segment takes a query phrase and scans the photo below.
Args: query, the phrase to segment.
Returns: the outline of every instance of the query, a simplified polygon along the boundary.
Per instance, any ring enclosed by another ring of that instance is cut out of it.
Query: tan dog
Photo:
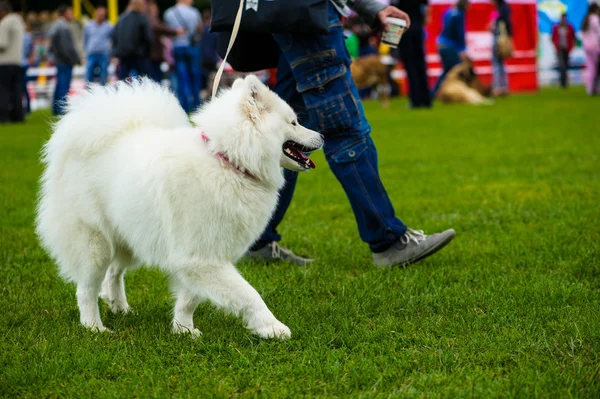
[[[388,67],[382,63],[379,55],[372,54],[374,55],[368,55],[354,59],[351,65],[351,74],[358,89],[372,88],[376,88],[382,107],[386,108],[389,107],[388,78]]]
[[[466,103],[478,105],[490,105],[494,102],[488,98],[491,94],[491,87],[483,84],[478,78],[474,71],[473,63],[469,58],[462,62],[451,69],[446,76],[439,90],[438,98],[445,103]]]

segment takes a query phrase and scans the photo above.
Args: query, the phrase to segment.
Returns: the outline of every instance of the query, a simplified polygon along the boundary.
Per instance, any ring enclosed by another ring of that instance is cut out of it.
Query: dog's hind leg
[[[200,300],[208,300],[222,307],[235,314],[241,315],[245,321],[247,328],[256,334],[264,338],[289,338],[291,334],[289,328],[275,318],[258,293],[239,273],[231,263],[212,267],[192,268],[186,268],[178,271],[178,281],[180,285],[177,295],[177,301],[174,320],[174,332],[183,332],[176,328],[177,324],[184,326],[184,331],[193,331],[193,312]]]
[[[78,255],[80,267],[72,278],[77,283],[77,299],[80,312],[80,320],[82,325],[93,330],[102,331],[106,331],[100,318],[98,303],[98,299],[103,279],[110,262],[111,256],[111,247],[109,243],[102,233],[84,227],[84,231],[75,241],[71,243],[73,250]]]
[[[102,284],[102,291],[99,296],[108,304],[112,312],[116,313],[120,312],[127,313],[131,311],[127,301],[124,280],[124,275],[127,267],[135,265],[130,253],[124,250],[118,250],[116,253],[114,258],[107,271]]]
[[[194,312],[201,300],[199,296],[192,291],[188,290],[185,284],[175,281],[173,288],[174,292],[176,292],[176,302],[174,312],[172,331],[176,334],[189,333],[194,337],[198,337],[201,335],[201,331],[196,328],[194,328],[193,317]]]

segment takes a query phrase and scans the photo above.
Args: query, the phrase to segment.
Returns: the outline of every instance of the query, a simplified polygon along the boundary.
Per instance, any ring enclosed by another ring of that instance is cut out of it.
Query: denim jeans
[[[71,84],[73,67],[69,65],[59,64],[57,67],[56,83],[55,88],[53,99],[53,103],[52,107],[53,115],[61,115],[65,112],[64,105],[67,99]]]
[[[174,48],[174,55],[177,80],[177,90],[178,98],[182,107],[187,112],[194,111],[200,104],[200,92],[202,87],[201,51],[199,46],[178,46]]]
[[[442,61],[443,67],[443,71],[438,79],[434,88],[432,94],[435,95],[439,89],[446,75],[452,68],[460,63],[460,59],[458,51],[452,47],[440,47],[439,50],[439,54]]]
[[[131,76],[144,76],[148,77],[151,76],[151,65],[149,59],[133,57],[124,57],[119,60],[120,64],[119,75],[119,80],[124,80]],[[132,74],[135,70],[135,75]]]
[[[107,54],[88,54],[86,62],[86,79],[88,82],[92,82],[96,74],[95,73],[96,68],[100,69],[99,70],[98,78],[100,85],[105,85],[107,81],[109,58]]]
[[[395,215],[394,209],[381,181],[378,170],[377,150],[370,136],[371,127],[368,122],[349,68],[351,60],[345,46],[342,25],[339,14],[330,3],[329,8],[330,32],[326,35],[300,34],[276,34],[274,37],[282,51],[275,90],[279,96],[292,106],[305,127],[318,131],[325,136],[324,152],[330,167],[346,193],[354,213],[361,239],[369,245],[373,252],[382,252],[405,233],[406,227]],[[281,240],[276,230],[290,203],[295,187],[297,173],[285,170],[286,184],[280,194],[278,206],[271,221],[260,239],[252,248],[257,249],[272,241]]]

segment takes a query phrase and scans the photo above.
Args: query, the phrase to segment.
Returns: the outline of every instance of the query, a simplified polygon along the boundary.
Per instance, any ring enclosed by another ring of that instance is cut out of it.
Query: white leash
[[[215,76],[213,84],[212,93],[212,97],[215,96],[218,88],[226,62],[228,56],[232,47],[237,36],[241,21],[243,9],[244,0],[240,0],[240,5],[236,17],[231,35],[227,50],[224,58]]]

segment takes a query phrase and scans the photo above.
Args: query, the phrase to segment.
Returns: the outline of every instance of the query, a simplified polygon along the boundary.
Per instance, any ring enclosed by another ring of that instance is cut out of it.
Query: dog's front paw
[[[283,339],[289,339],[291,336],[291,332],[289,328],[285,325],[278,321],[274,321],[276,322],[272,323],[252,329],[253,332],[263,338],[268,339],[274,338]]]
[[[202,334],[202,333],[199,329],[191,327],[191,328],[183,326],[183,325],[177,323],[173,325],[172,332],[174,334],[190,334],[194,339],[199,338]]]

